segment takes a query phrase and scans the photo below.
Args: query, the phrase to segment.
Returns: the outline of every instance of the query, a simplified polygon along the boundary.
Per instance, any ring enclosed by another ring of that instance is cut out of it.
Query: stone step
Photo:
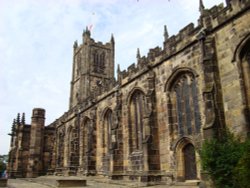
[[[175,185],[171,186],[171,188],[180,188],[182,187],[185,188],[183,187],[188,188],[198,188],[200,183],[200,181],[198,180],[188,180],[184,182],[176,182]]]
[[[83,187],[87,186],[87,181],[82,179],[81,180],[79,179],[60,179],[56,180],[57,182],[57,187]]]

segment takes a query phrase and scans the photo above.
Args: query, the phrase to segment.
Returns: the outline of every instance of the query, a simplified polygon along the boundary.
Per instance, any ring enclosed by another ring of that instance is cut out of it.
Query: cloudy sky
[[[97,41],[109,42],[112,32],[115,38],[116,50],[116,65],[120,63],[121,69],[125,69],[136,60],[136,51],[139,47],[142,55],[146,55],[149,49],[158,46],[162,47],[163,41],[163,31],[164,25],[167,25],[170,36],[179,33],[177,32],[192,21],[197,26],[197,20],[199,16],[198,7],[199,0],[96,0],[0,0],[0,135],[1,141],[0,154],[7,154],[9,147],[9,136],[6,135],[10,132],[12,123],[18,112],[22,113],[26,112],[26,123],[30,123],[31,114],[33,107],[41,107],[46,109],[46,124],[49,124],[68,110],[69,96],[69,88],[71,79],[72,57],[72,47],[75,40],[82,44],[82,33],[86,26],[92,25],[92,37]],[[203,0],[206,8],[225,2],[222,0]]]

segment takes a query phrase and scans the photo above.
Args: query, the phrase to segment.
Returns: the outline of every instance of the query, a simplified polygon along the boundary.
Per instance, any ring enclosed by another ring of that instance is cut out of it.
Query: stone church
[[[115,40],[113,35],[108,43],[97,42],[91,37],[91,33],[87,28],[82,35],[82,44],[74,43],[73,48],[73,62],[69,106],[68,111],[49,125],[44,126],[45,110],[40,108],[33,109],[31,124],[25,123],[25,116],[19,114],[13,123],[9,156],[8,172],[11,177],[36,177],[42,175],[101,176],[108,179],[141,182],[147,184],[158,182],[169,184],[191,180],[204,180],[204,173],[201,168],[199,152],[203,141],[217,135],[218,131],[226,127],[236,135],[244,139],[250,131],[250,6],[250,0],[227,0],[225,4],[216,5],[210,9],[206,9],[200,0],[200,14],[197,27],[192,23],[186,26],[175,35],[169,36],[165,26],[163,47],[156,47],[149,50],[147,56],[141,56],[138,48],[137,55],[137,63],[129,66],[127,70],[121,71],[118,65],[117,78],[114,77]]]

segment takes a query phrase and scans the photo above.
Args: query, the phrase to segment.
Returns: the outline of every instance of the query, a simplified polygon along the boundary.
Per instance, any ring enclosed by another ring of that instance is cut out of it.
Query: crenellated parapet
[[[142,72],[149,66],[153,66],[161,61],[169,58],[193,43],[198,41],[202,36],[200,35],[206,35],[212,32],[217,29],[217,27],[221,26],[229,20],[241,13],[241,12],[249,8],[250,4],[250,0],[241,1],[231,0],[227,1],[227,6],[224,7],[222,3],[213,7],[209,9],[206,9],[203,4],[202,0],[200,2],[200,17],[198,21],[198,24],[195,28],[194,23],[188,24],[183,28],[175,35],[169,36],[166,25],[164,28],[164,36],[163,49],[157,47],[150,49],[146,57],[145,56],[141,57],[139,50],[139,48],[137,52],[137,64],[132,64],[126,69],[128,70],[118,71],[118,81],[123,82],[122,80],[127,79],[129,80],[135,77]]]
[[[89,30],[88,29],[87,27],[86,30],[83,31],[82,44],[78,44],[78,41],[75,41],[73,45],[74,53],[75,56],[83,47],[87,45],[90,46],[99,48],[108,49],[109,49],[109,48],[114,46],[114,38],[112,34],[111,39],[109,42],[104,43],[100,41],[95,41],[92,37],[91,39],[91,34]]]
[[[136,75],[138,75],[138,73],[143,72],[148,67],[149,63],[153,61],[155,58],[155,57],[159,56],[161,52],[161,48],[159,47],[157,47],[153,49],[150,49],[147,55],[147,57],[145,56],[139,57],[141,56],[137,56],[137,63],[134,63],[130,65],[127,69],[128,70],[118,71],[118,79],[124,79],[126,78],[131,79]]]
[[[147,55],[147,59],[150,61],[154,61],[154,59],[160,55],[161,55],[162,49],[161,48],[157,46],[158,47],[152,48],[154,49],[149,49],[149,51]]]
[[[227,1],[226,2],[226,6],[223,5],[223,3],[216,5],[209,9],[205,9],[205,7],[201,12],[200,10],[201,14],[199,20],[199,25],[200,25],[208,30],[213,31],[211,30],[217,29],[218,26],[222,27],[224,23],[238,15],[241,14],[242,11],[249,9],[250,3],[250,1],[248,0],[241,1],[237,0],[229,0]]]

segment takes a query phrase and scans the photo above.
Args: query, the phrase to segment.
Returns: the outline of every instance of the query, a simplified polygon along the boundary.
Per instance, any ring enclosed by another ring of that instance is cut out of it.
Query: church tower
[[[77,40],[74,44],[73,49],[74,47],[73,54],[73,63],[72,76],[70,96],[70,103],[69,107],[70,109],[86,100],[89,96],[90,97],[96,87],[101,87],[102,83],[106,82],[106,83],[114,79],[114,60],[115,44],[113,34],[109,43],[104,44],[100,42],[95,42],[91,37],[91,31],[87,28],[83,33],[82,38],[83,41],[81,45],[78,46]]]

